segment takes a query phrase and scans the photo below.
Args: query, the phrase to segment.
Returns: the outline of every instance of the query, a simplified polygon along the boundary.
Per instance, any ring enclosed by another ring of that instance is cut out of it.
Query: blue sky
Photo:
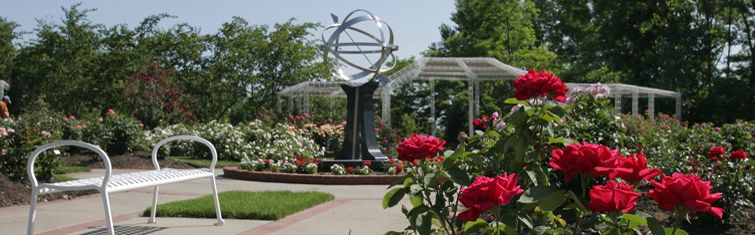
[[[81,2],[83,8],[93,8],[98,10],[89,14],[90,21],[108,26],[124,23],[134,28],[144,17],[165,12],[178,18],[165,20],[161,26],[168,27],[177,23],[185,22],[200,28],[202,33],[208,34],[215,33],[222,23],[227,22],[234,16],[243,17],[252,24],[271,25],[277,22],[283,22],[293,17],[299,22],[317,22],[325,25],[331,23],[330,12],[342,17],[352,10],[361,8],[370,11],[390,24],[394,32],[396,42],[401,48],[396,54],[400,59],[418,55],[421,51],[426,50],[429,44],[440,40],[438,28],[442,23],[451,24],[450,16],[455,9],[453,0],[381,0],[364,1],[330,0],[313,1],[297,0],[253,1],[229,0],[204,1],[196,0],[139,0],[97,1],[93,0],[71,1],[36,0],[17,1],[0,0],[0,16],[18,23],[21,31],[32,31],[37,25],[36,18],[53,22],[59,22],[63,14],[61,10],[62,6],[69,7],[72,3]],[[28,35],[24,37],[32,39],[33,35]]]

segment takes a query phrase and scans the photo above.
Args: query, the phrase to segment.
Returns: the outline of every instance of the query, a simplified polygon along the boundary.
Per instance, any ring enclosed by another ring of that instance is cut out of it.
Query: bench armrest
[[[159,148],[165,144],[172,141],[183,140],[195,141],[203,144],[207,146],[211,153],[212,157],[212,161],[209,169],[214,172],[214,170],[217,160],[217,152],[213,144],[209,141],[205,139],[198,136],[192,135],[179,135],[175,136],[169,137],[158,142],[154,147],[151,154],[152,156],[152,161],[154,166],[156,170],[160,170],[159,164],[157,160],[157,156]]]
[[[36,178],[33,166],[36,159],[40,154],[50,149],[65,146],[74,146],[87,149],[97,154],[102,160],[105,167],[105,174],[102,183],[103,190],[107,185],[108,182],[111,175],[112,168],[111,167],[111,162],[107,154],[100,147],[84,142],[80,141],[68,140],[63,140],[61,141],[56,141],[46,144],[37,147],[30,155],[27,162],[27,170],[28,176],[31,182],[33,189],[38,186],[38,182]]]

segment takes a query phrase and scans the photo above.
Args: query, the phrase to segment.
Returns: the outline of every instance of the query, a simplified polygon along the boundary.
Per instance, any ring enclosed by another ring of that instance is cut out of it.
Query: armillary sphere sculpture
[[[322,35],[324,60],[326,63],[332,58],[336,67],[334,75],[345,83],[341,86],[347,96],[347,123],[344,129],[344,144],[334,161],[325,161],[322,167],[328,167],[336,163],[353,166],[362,164],[362,161],[368,160],[373,161],[372,167],[382,167],[387,158],[381,151],[376,139],[372,97],[379,84],[378,80],[384,82],[388,80],[380,75],[391,68],[386,65],[387,59],[395,60],[394,51],[398,50],[398,46],[393,43],[393,32],[388,24],[376,16],[365,10],[358,9],[351,12],[340,23],[337,16],[331,14],[334,23],[326,27]],[[374,28],[364,28],[369,26]]]

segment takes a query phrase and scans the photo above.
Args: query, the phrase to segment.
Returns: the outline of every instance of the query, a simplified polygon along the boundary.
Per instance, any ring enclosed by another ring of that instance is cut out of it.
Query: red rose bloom
[[[563,149],[557,149],[551,152],[551,159],[549,163],[550,166],[565,173],[565,181],[569,183],[575,174],[589,173],[592,177],[605,176],[611,174],[618,174],[617,171],[624,172],[630,171],[629,169],[615,168],[616,158],[619,155],[617,150],[612,150],[606,146],[595,144],[572,144]]]
[[[477,219],[481,213],[492,208],[496,205],[506,205],[516,196],[524,192],[517,184],[518,178],[515,173],[510,174],[504,173],[503,175],[494,178],[482,176],[478,177],[470,186],[462,189],[458,200],[468,209],[458,215],[458,219],[462,221],[473,221]]]
[[[564,103],[566,100],[566,94],[568,90],[567,86],[558,77],[544,69],[540,72],[531,69],[526,75],[518,75],[519,79],[514,81],[513,85],[515,89],[515,97],[519,100],[527,100],[531,98],[541,96],[545,97],[550,94],[555,100]]]
[[[484,130],[486,129],[486,125],[485,124],[482,120],[478,118],[474,118],[472,123],[474,128],[477,130]]]
[[[733,161],[739,160],[743,160],[747,159],[748,156],[746,152],[742,150],[737,150],[732,152],[729,158]]]
[[[609,174],[609,178],[614,179],[616,176],[630,182],[637,182],[643,180],[649,180],[655,177],[661,173],[661,169],[647,168],[647,160],[642,151],[638,155],[631,155],[627,157],[616,157],[616,165],[613,172]]]
[[[716,147],[712,147],[708,152],[708,157],[709,157],[714,160],[718,160],[718,158],[724,155],[725,151],[725,149],[721,146],[714,146]]]
[[[363,161],[363,165],[366,166],[371,166],[372,164],[372,162],[368,160],[364,160],[366,161]]]
[[[709,181],[702,181],[698,176],[691,174],[687,175],[679,173],[675,173],[670,177],[663,174],[661,182],[651,181],[654,187],[654,189],[648,191],[648,196],[657,202],[660,208],[668,211],[672,211],[678,206],[684,206],[688,211],[695,212],[707,212],[722,220],[724,209],[717,207],[713,207],[712,203],[722,198],[721,193],[709,193],[712,188]]]
[[[349,167],[345,167],[347,168],[345,169],[347,173],[350,173],[354,171],[354,168],[351,166],[347,166]]]
[[[396,172],[402,172],[403,171],[403,167],[401,165],[397,165],[396,168]]]
[[[587,207],[594,212],[609,212],[614,211],[628,213],[636,206],[636,200],[640,198],[640,194],[635,192],[633,186],[626,183],[609,180],[605,186],[601,185],[595,185],[589,192],[590,201]]]
[[[445,141],[433,136],[421,136],[413,134],[411,138],[406,138],[401,142],[399,144],[397,148],[398,156],[399,159],[405,161],[410,161],[437,156],[438,153],[444,150]]]

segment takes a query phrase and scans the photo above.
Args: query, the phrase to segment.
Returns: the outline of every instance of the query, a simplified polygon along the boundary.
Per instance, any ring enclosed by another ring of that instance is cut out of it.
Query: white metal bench
[[[215,147],[207,140],[196,136],[182,135],[167,138],[157,143],[154,147],[151,154],[152,160],[155,170],[136,172],[123,174],[111,175],[111,162],[106,153],[99,147],[85,142],[68,140],[49,143],[38,147],[31,153],[27,165],[27,171],[32,187],[32,192],[27,234],[33,234],[37,202],[37,197],[40,195],[55,192],[93,189],[99,191],[102,197],[107,225],[108,233],[114,235],[111,210],[110,208],[109,193],[144,187],[154,186],[152,209],[148,223],[156,223],[157,198],[159,189],[159,185],[207,177],[211,179],[215,210],[217,219],[216,225],[223,225],[224,221],[221,215],[214,170],[217,160],[217,153]],[[105,173],[104,177],[99,177],[54,183],[38,183],[33,170],[34,161],[39,155],[47,150],[63,146],[76,146],[90,150],[99,155],[105,165]],[[157,160],[157,154],[160,147],[170,141],[186,140],[199,142],[207,146],[211,152],[212,158],[210,168],[180,170],[167,168],[161,170]]]

